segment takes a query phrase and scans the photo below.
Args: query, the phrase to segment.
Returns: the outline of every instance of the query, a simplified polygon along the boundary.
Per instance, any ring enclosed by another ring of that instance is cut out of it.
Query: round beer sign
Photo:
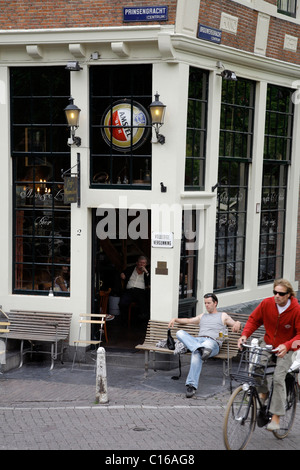
[[[101,130],[104,139],[107,144],[120,151],[130,151],[131,148],[136,148],[143,144],[148,136],[151,129],[147,127],[150,121],[148,113],[142,105],[134,101],[130,102],[125,99],[114,103],[112,107],[107,108],[103,116],[102,124],[103,126]]]

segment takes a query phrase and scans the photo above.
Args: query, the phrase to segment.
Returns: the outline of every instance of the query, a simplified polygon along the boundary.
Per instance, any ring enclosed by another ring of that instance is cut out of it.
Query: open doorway
[[[144,210],[137,211],[133,216],[128,209],[94,209],[92,219],[92,261],[92,313],[98,313],[100,308],[100,291],[106,291],[110,289],[107,313],[114,318],[106,322],[107,334],[108,341],[103,344],[106,348],[131,349],[144,340],[147,323],[147,318],[141,316],[137,303],[131,303],[129,309],[120,311],[119,302],[125,287],[124,283],[121,278],[121,274],[126,268],[135,266],[139,256],[146,256],[148,270],[150,265],[151,243],[150,211]],[[92,330],[92,336],[96,336],[98,332]],[[150,293],[149,288],[147,293],[150,303]],[[104,334],[102,338],[105,341]]]

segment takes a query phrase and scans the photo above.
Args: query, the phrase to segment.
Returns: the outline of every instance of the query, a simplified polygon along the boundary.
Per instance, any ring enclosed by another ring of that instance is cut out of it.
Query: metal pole
[[[80,153],[77,153],[77,207],[80,207],[81,201],[81,191],[80,174],[81,169],[80,166]]]
[[[105,350],[103,347],[99,347],[97,351],[97,362],[96,385],[96,398],[95,402],[98,404],[103,404],[108,403],[107,385],[106,366],[106,361]]]

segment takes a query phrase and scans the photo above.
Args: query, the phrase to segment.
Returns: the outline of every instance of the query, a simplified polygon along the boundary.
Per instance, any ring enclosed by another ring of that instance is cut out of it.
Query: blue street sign
[[[199,25],[197,38],[202,39],[213,42],[218,43],[222,42],[221,41],[222,31],[218,29],[207,26],[200,24]]]
[[[123,7],[123,22],[130,22],[153,21],[168,21],[168,6],[149,6],[145,7]]]

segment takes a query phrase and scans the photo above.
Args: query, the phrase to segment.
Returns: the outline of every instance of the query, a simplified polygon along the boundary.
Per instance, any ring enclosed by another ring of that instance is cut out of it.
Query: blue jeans
[[[189,372],[186,381],[186,385],[190,385],[197,389],[200,375],[201,373],[203,361],[197,348],[202,347],[207,348],[212,350],[209,357],[212,357],[218,354],[219,350],[219,346],[216,340],[211,338],[201,337],[194,337],[189,334],[183,330],[179,330],[176,334],[177,338],[190,350],[192,354]]]

